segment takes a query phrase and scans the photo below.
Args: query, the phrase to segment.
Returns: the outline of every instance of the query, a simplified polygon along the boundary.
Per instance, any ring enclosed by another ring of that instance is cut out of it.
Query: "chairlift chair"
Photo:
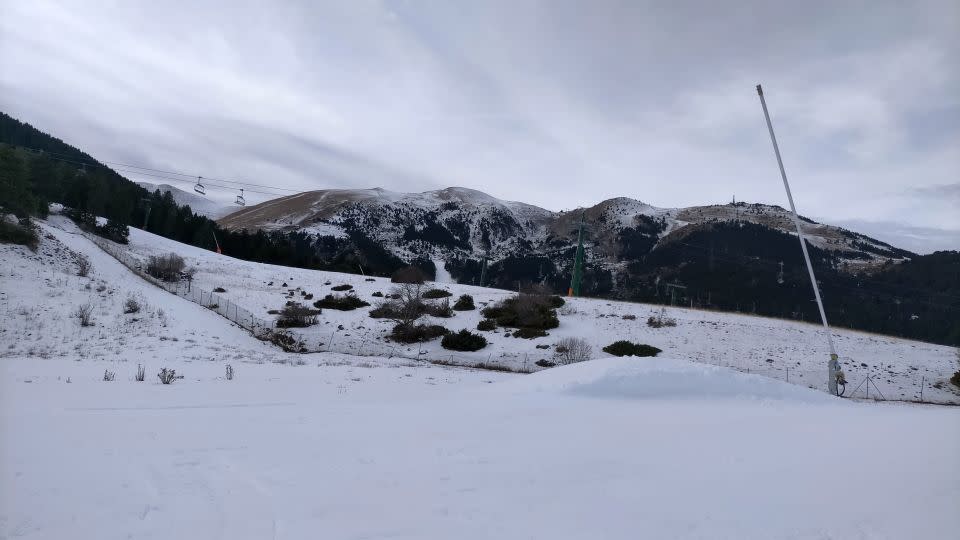
[[[197,180],[197,181],[194,187],[194,190],[198,193],[202,195],[205,195],[205,188],[203,184],[201,183],[202,177],[198,175]]]
[[[243,188],[240,189],[240,194],[237,195],[235,202],[235,204],[242,206],[245,206],[245,200],[243,194]]]

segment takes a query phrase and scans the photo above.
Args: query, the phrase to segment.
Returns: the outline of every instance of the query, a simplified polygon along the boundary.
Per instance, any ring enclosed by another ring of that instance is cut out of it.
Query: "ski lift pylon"
[[[242,206],[245,206],[245,200],[243,194],[243,188],[240,188],[240,192],[237,196],[235,202],[235,204]]]
[[[205,195],[205,188],[203,184],[201,183],[202,177],[203,176],[198,176],[197,179],[194,189],[196,192],[202,195]]]

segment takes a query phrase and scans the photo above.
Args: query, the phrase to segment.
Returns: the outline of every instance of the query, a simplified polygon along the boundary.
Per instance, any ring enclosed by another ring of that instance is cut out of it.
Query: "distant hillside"
[[[204,216],[214,220],[227,215],[236,209],[237,207],[230,205],[216,202],[203,196],[182,190],[174,186],[167,184],[154,184],[146,182],[138,182],[136,183],[151,193],[158,190],[162,193],[170,192],[175,202],[180,206],[189,206],[192,211],[196,214]]]

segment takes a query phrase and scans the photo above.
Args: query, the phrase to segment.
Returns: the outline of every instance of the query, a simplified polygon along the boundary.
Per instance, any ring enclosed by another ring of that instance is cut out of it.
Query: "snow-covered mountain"
[[[154,184],[147,182],[137,182],[137,184],[151,192],[158,190],[162,193],[170,192],[174,200],[180,206],[188,205],[194,213],[205,216],[211,219],[217,219],[227,215],[234,210],[234,206],[214,201],[203,196],[182,190],[174,186],[167,184]]]
[[[681,208],[660,208],[626,197],[610,199],[588,208],[567,212],[555,212],[524,203],[501,200],[476,190],[451,187],[445,189],[420,193],[398,193],[381,189],[312,191],[276,199],[243,209],[218,220],[227,229],[302,231],[318,235],[346,236],[352,231],[358,231],[374,239],[401,258],[427,257],[444,260],[485,257],[495,261],[506,257],[552,256],[565,252],[576,243],[581,216],[584,222],[588,259],[609,266],[641,257],[650,251],[717,223],[753,223],[791,234],[796,234],[790,212],[778,206],[742,203]],[[856,232],[804,219],[805,232],[814,245],[855,263],[854,267],[874,266],[908,257],[910,253]]]

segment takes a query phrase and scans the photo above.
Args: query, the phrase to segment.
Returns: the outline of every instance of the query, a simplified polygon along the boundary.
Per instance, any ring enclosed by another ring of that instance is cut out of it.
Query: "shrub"
[[[382,298],[384,296],[382,292],[381,291],[377,291],[372,294],[373,297],[378,297]]]
[[[487,341],[484,336],[472,333],[464,329],[456,333],[450,333],[444,336],[441,342],[441,346],[445,349],[459,351],[474,351],[482,349],[487,345]]]
[[[465,294],[459,297],[454,305],[452,309],[458,311],[467,311],[476,309],[475,306],[473,296]]]
[[[523,327],[515,330],[512,334],[514,338],[532,339],[549,335],[546,331],[538,328]]]
[[[226,365],[225,376],[226,380],[233,380],[234,376],[234,370],[232,366],[233,365],[228,364]]]
[[[83,277],[87,277],[92,269],[92,265],[90,261],[87,257],[83,255],[79,255],[76,260],[77,270],[77,276]]]
[[[136,298],[132,296],[128,296],[124,303],[124,310],[123,310],[125,314],[132,314],[140,312],[141,307],[139,303]]]
[[[950,380],[952,384],[953,384],[958,387],[960,387],[960,371],[957,371],[957,372],[953,374]]]
[[[164,368],[162,368],[158,376],[162,384],[168,385],[172,383],[175,379],[182,379],[185,377],[182,375],[177,375],[175,370]]]
[[[93,326],[92,314],[93,312],[93,306],[88,302],[77,307],[73,314],[74,317],[78,319],[82,327],[86,327]]]
[[[103,378],[103,381],[110,382],[115,380],[115,372],[112,372],[108,370],[105,370]]]
[[[276,315],[280,313],[280,310],[272,309],[270,310],[268,310],[267,313],[271,315]]]
[[[269,341],[286,352],[303,353],[307,352],[304,342],[302,340],[298,340],[290,333],[286,331],[281,331],[277,332],[271,332],[268,337]]]
[[[0,243],[11,243],[27,246],[31,251],[35,251],[39,245],[39,237],[33,226],[28,219],[20,220],[19,224],[13,223],[4,218],[0,211]]]
[[[561,297],[557,295],[551,295],[546,298],[547,305],[554,308],[559,308],[565,305],[565,300]]]
[[[139,364],[138,365],[137,372],[135,377],[135,381],[139,382],[143,382],[145,379],[145,369],[143,365]]]
[[[117,243],[124,244],[128,244],[129,229],[127,225],[116,220],[108,219],[107,223],[102,226],[96,226],[92,229],[94,233],[102,237]]]
[[[308,294],[303,295],[304,299],[309,301],[310,299],[311,301],[314,297],[315,296],[311,293],[308,293]]]
[[[395,319],[399,318],[398,308],[394,302],[383,302],[382,303],[370,310],[368,315],[372,318],[380,318]]]
[[[675,327],[677,324],[676,319],[668,317],[666,315],[665,309],[661,309],[660,313],[655,316],[650,316],[647,321],[647,325],[652,328],[671,327]]]
[[[345,291],[347,291],[353,289],[352,285],[346,284],[342,284],[335,286],[331,287],[331,290],[340,292]]]
[[[184,259],[175,253],[171,253],[165,256],[152,256],[149,258],[146,270],[148,274],[157,279],[169,282],[173,282],[178,281],[185,267]]]
[[[373,282],[376,280],[373,278],[365,278],[365,282]]]
[[[426,280],[426,276],[422,270],[413,266],[408,266],[395,271],[392,275],[390,280],[394,283],[423,284]]]
[[[645,344],[637,344],[625,340],[621,340],[602,348],[603,351],[615,356],[621,356],[652,357],[661,352],[661,349]]]
[[[636,315],[628,314],[624,315],[622,317],[623,320],[636,320]]]
[[[442,326],[436,325],[421,325],[399,323],[392,330],[390,337],[394,340],[403,343],[425,342],[447,334],[448,330]]]
[[[560,363],[567,364],[580,362],[589,360],[592,354],[592,347],[584,338],[568,337],[558,341],[554,349],[555,356]]]
[[[429,299],[436,299],[448,297],[452,296],[452,293],[443,289],[434,288],[426,291],[422,293],[422,298]]]
[[[448,318],[454,315],[453,311],[447,299],[441,302],[425,305],[425,313],[432,316],[442,318]]]
[[[535,365],[546,368],[553,367],[557,364],[554,363],[544,359],[542,359],[535,362]]]
[[[222,287],[216,287],[213,291],[213,292],[218,293],[225,293],[226,291],[226,289]]]
[[[313,305],[318,308],[326,308],[344,311],[348,311],[371,305],[356,296],[352,295],[326,295],[323,299],[316,301]]]
[[[555,328],[560,325],[555,310],[549,303],[548,297],[524,294],[519,294],[503,300],[493,306],[482,309],[482,314],[487,318],[495,319],[498,325],[503,327],[532,328],[544,330]]]
[[[477,324],[477,329],[483,331],[490,331],[496,329],[497,325],[496,320],[492,319],[483,319]]]
[[[292,305],[286,306],[282,309],[276,322],[277,328],[307,327],[317,323],[317,314],[321,312],[299,304]]]

